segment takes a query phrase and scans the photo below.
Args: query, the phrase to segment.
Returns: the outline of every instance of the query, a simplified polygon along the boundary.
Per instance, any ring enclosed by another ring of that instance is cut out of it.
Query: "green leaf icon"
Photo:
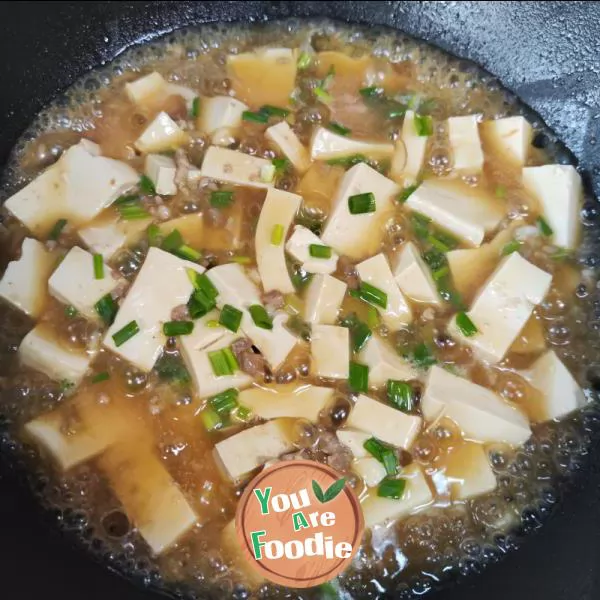
[[[343,489],[346,482],[346,478],[344,477],[334,482],[324,493],[323,491],[318,483],[313,479],[312,484],[313,491],[317,499],[322,503],[326,503],[332,500],[339,495],[339,494]]]

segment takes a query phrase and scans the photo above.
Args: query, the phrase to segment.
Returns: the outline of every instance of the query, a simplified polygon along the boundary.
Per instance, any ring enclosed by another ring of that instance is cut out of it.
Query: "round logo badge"
[[[236,515],[236,530],[246,560],[266,578],[278,584],[295,588],[313,587],[333,579],[348,566],[359,547],[364,529],[362,512],[357,498],[345,479],[330,467],[314,461],[302,460],[281,461],[262,471],[246,488],[240,500]]]

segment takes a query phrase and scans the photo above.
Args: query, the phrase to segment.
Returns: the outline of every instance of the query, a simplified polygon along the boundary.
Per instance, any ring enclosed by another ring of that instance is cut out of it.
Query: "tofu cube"
[[[163,323],[171,320],[171,312],[176,307],[187,303],[192,292],[193,288],[187,273],[188,268],[200,273],[204,271],[203,267],[179,258],[155,247],[151,247],[141,268],[119,309],[114,322],[108,330],[103,341],[105,347],[127,360],[146,373],[152,369],[162,350],[166,339],[162,331]],[[136,321],[140,331],[117,348],[112,336],[132,321]],[[161,287],[157,294],[157,285]]]
[[[390,143],[371,142],[360,140],[355,140],[346,136],[337,134],[326,128],[320,127],[315,132],[311,141],[310,156],[311,160],[328,160],[358,154],[367,156],[370,158],[381,158],[390,157],[394,152],[394,146]]]
[[[129,99],[136,105],[141,106],[152,104],[158,99],[160,99],[165,95],[168,84],[160,73],[155,71],[125,85],[125,92]]]
[[[379,497],[374,489],[361,504],[366,528],[372,528],[378,525],[384,526],[395,522],[432,504],[434,498],[426,477],[419,465],[411,465],[403,470],[402,477],[406,482],[405,492],[400,500]]]
[[[402,293],[413,301],[438,306],[442,304],[442,302],[429,268],[421,256],[420,252],[413,242],[406,242],[397,254],[392,265],[392,272],[396,282]]]
[[[157,194],[162,195],[175,195],[178,191],[175,182],[176,167],[175,162],[171,157],[157,154],[148,154],[145,159],[144,168],[144,172],[154,185]]]
[[[294,219],[302,201],[301,196],[272,188],[267,191],[256,228],[255,237],[255,246],[257,265],[263,287],[265,292],[276,290],[284,294],[294,293],[295,289],[290,277],[285,259],[284,246],[288,231]],[[272,243],[275,229],[281,238],[277,244]]]
[[[385,324],[393,331],[397,331],[412,321],[413,317],[412,312],[397,284],[386,258],[382,253],[380,253],[356,265],[357,271],[360,277],[361,282],[365,282],[375,287],[384,292],[387,296],[387,304],[386,309],[376,305],[377,310]]]
[[[407,414],[362,394],[358,398],[346,422],[346,427],[352,428],[370,433],[374,437],[384,442],[407,450],[411,447],[421,428],[422,421],[420,417]]]
[[[22,243],[20,257],[16,260],[10,261],[0,282],[0,297],[32,318],[38,318],[43,311],[46,303],[47,293],[47,281],[56,264],[56,257],[47,251],[43,244],[31,238],[25,238]]]
[[[502,260],[495,271],[490,277],[476,298],[467,314],[478,330],[474,335],[467,337],[462,334],[453,318],[450,323],[449,332],[471,347],[479,356],[493,363],[498,362],[503,358],[529,319],[535,306],[541,303],[548,292],[553,276],[540,269],[520,256],[519,252],[514,252]]]
[[[113,291],[121,281],[112,277],[112,269],[104,263],[104,276],[101,280],[95,278],[93,259],[93,255],[78,247],[72,247],[48,281],[48,287],[50,294],[60,302],[72,306],[87,319],[95,321],[101,320],[94,306],[99,299]]]
[[[489,461],[488,455],[483,446],[470,442],[466,442],[453,449],[445,459],[445,476],[447,481],[451,499],[455,501],[466,500],[473,497],[491,492],[496,488],[497,484],[496,478]]]
[[[240,392],[238,400],[241,405],[247,407],[258,417],[266,420],[284,417],[306,419],[314,422],[318,421],[320,414],[333,399],[334,389],[330,388],[312,385],[284,384],[285,385],[254,386]]]
[[[263,465],[269,460],[280,456],[293,448],[291,430],[290,432],[291,421],[286,419],[276,419],[237,433],[228,438],[217,443],[214,448],[213,455],[231,481],[238,482],[257,468]]]
[[[452,117],[447,120],[449,141],[453,156],[453,166],[455,170],[464,173],[478,173],[482,170],[484,162],[484,158],[478,129],[479,115],[467,115],[469,116]]]
[[[524,187],[540,204],[544,217],[553,231],[552,240],[556,245],[570,249],[576,248],[580,234],[580,221],[579,216],[583,195],[581,177],[572,165],[545,165],[544,166],[524,168],[522,172]]]
[[[260,157],[252,156],[233,150],[212,146],[206,151],[200,171],[202,176],[232,184],[261,188],[273,187],[273,177],[264,176],[273,166],[271,161]]]
[[[261,304],[260,292],[257,286],[246,274],[243,266],[236,263],[228,263],[230,264],[221,265],[214,267],[207,272],[207,276],[218,291],[217,306],[221,309],[225,304],[229,304],[238,308],[245,307],[255,304]]]
[[[373,437],[371,433],[353,429],[348,429],[344,428],[336,431],[337,436],[340,442],[344,444],[352,453],[355,458],[357,459],[371,456],[364,447],[364,443]]]
[[[77,386],[86,373],[93,357],[84,350],[78,350],[67,346],[60,341],[50,327],[45,324],[39,324],[26,335],[19,346],[18,354],[22,364],[46,375],[54,381],[63,382]]]
[[[414,185],[418,179],[423,166],[429,137],[418,135],[415,122],[415,112],[407,109],[402,126],[401,136],[396,145],[392,163],[390,175],[396,182],[402,182],[404,186]]]
[[[349,169],[341,179],[331,202],[331,211],[322,236],[323,243],[332,247],[340,254],[344,254],[353,259],[360,259],[374,254],[379,247],[385,233],[384,222],[395,209],[391,198],[398,193],[399,188],[395,183],[364,163],[360,163]],[[370,192],[375,196],[376,212],[352,215],[349,210],[348,201],[351,196]]]
[[[242,123],[242,112],[249,110],[248,106],[235,98],[228,96],[217,96],[211,97],[201,98],[201,108],[198,120],[198,125],[200,130],[210,135],[221,129],[234,130],[240,127]]]
[[[538,393],[535,397],[528,400],[527,411],[534,421],[543,421],[560,418],[584,406],[587,401],[583,391],[569,371],[558,357],[554,351],[550,350],[537,359],[528,369],[520,373]]]
[[[460,238],[471,246],[480,246],[486,234],[496,228],[504,216],[505,210],[496,199],[491,198],[488,193],[478,188],[472,188],[461,182],[448,180],[426,180],[411,194],[405,204],[407,208],[420,213],[430,218],[435,224]]]
[[[424,418],[430,422],[446,416],[457,424],[467,439],[479,442],[503,442],[514,445],[519,445],[525,442],[531,435],[528,419],[520,410],[506,402],[493,392],[472,382],[452,374],[440,367],[433,366],[428,373],[425,392],[421,400],[421,407]]]
[[[525,118],[521,116],[512,116],[483,122],[480,127],[484,145],[500,156],[517,166],[522,167],[526,162],[533,135],[533,131],[531,126]]]
[[[135,147],[142,153],[157,153],[175,149],[188,143],[189,137],[166,112],[160,112],[148,126],[134,143]]]
[[[412,365],[398,355],[388,342],[373,334],[366,343],[358,356],[358,362],[369,366],[369,387],[379,387],[385,385],[389,379],[398,380],[406,380],[415,379],[419,376]]]
[[[300,141],[297,136],[286,121],[282,121],[266,129],[265,134],[266,139],[273,143],[285,156],[300,174],[304,173],[310,166],[310,159],[307,151]]]
[[[336,379],[347,379],[349,375],[350,349],[350,343],[349,328],[343,327],[317,324],[312,327],[311,346],[311,371],[314,376]]]
[[[295,259],[302,264],[302,268],[309,273],[331,274],[337,269],[338,254],[332,251],[330,258],[319,258],[310,256],[310,245],[325,245],[321,239],[309,229],[301,225],[296,225],[292,234],[286,244],[286,251]]]
[[[382,463],[372,456],[357,459],[352,466],[352,470],[362,478],[367,487],[372,487],[378,485],[387,475],[386,470]]]
[[[304,318],[308,323],[315,324],[333,325],[337,320],[338,314],[348,286],[343,282],[327,274],[315,274],[312,278],[305,292]]]

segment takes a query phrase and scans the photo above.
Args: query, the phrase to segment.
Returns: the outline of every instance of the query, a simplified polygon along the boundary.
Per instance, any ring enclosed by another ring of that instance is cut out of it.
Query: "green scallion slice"
[[[337,134],[342,136],[346,136],[350,134],[351,130],[348,128],[339,123],[332,121],[327,126],[328,129]]]
[[[184,244],[184,241],[182,236],[178,229],[175,229],[167,235],[163,241],[162,245],[162,249],[168,252],[174,252]]]
[[[369,159],[365,156],[360,154],[357,154],[348,156],[345,157],[333,158],[326,161],[327,164],[331,166],[340,166],[345,168],[349,168],[354,166],[360,163],[367,163]]]
[[[242,406],[238,404],[236,408],[232,411],[231,415],[234,419],[243,423],[248,423],[253,417],[252,410],[245,406]]]
[[[156,195],[156,189],[154,184],[152,180],[146,175],[142,174],[139,181],[139,187],[141,192],[146,195]]]
[[[436,249],[444,253],[448,252],[458,245],[458,241],[449,235],[438,232],[435,234],[428,234],[427,241]]]
[[[371,213],[376,211],[376,203],[374,194],[370,192],[353,195],[348,198],[349,213],[353,215]]]
[[[539,229],[542,235],[547,237],[552,236],[554,232],[546,220],[541,216],[539,216],[536,221]]]
[[[390,499],[395,499],[399,500],[403,497],[406,486],[406,480],[402,479],[395,479],[387,477],[378,485],[377,494],[380,497]]]
[[[234,197],[234,192],[226,190],[218,190],[212,192],[210,196],[209,201],[212,207],[217,208],[223,208],[227,207],[233,203]]]
[[[426,239],[429,234],[429,226],[431,222],[430,218],[417,212],[413,212],[410,217],[411,225],[412,223],[413,230],[416,236],[421,239]]]
[[[200,99],[199,97],[195,97],[192,102],[191,113],[192,118],[197,118],[200,114]]]
[[[126,325],[121,329],[111,336],[116,346],[119,347],[125,343],[133,337],[140,331],[139,326],[135,320],[133,320]]]
[[[223,355],[228,365],[232,372],[239,370],[239,365],[235,356],[233,352],[230,347],[227,347],[222,350]]]
[[[428,345],[423,342],[415,347],[412,353],[411,357],[414,364],[419,367],[424,369],[429,367],[437,363],[436,359],[432,354],[430,349]]]
[[[149,225],[147,229],[147,233],[148,241],[149,245],[156,247],[160,246],[162,238],[161,233],[159,226],[153,223],[153,224]]]
[[[70,305],[67,305],[64,310],[65,314],[67,317],[72,318],[76,317],[79,313],[79,312],[74,306]]]
[[[410,412],[413,408],[413,400],[414,396],[412,387],[408,382],[393,380],[388,380],[386,389],[388,399],[395,407],[404,412]]]
[[[94,306],[97,313],[107,326],[113,323],[115,317],[118,310],[118,306],[117,304],[110,294],[106,294],[96,302]]]
[[[359,90],[360,95],[364,98],[368,99],[372,99],[379,98],[383,96],[384,90],[376,86],[369,86],[371,87],[366,87]]]
[[[362,393],[366,393],[368,390],[368,381],[369,367],[365,365],[351,361],[349,367],[349,387],[353,392]]]
[[[221,327],[221,325],[218,320],[210,319],[212,320],[209,320],[205,323],[206,327],[211,328],[216,328]]]
[[[400,192],[396,198],[398,203],[402,204],[406,202],[408,199],[414,192],[417,189],[418,185],[413,185],[405,187],[401,192]]]
[[[106,371],[105,371],[98,373],[92,377],[91,382],[94,384],[102,382],[110,379],[110,374]]]
[[[212,367],[214,375],[218,377],[222,376],[231,375],[235,372],[233,370],[230,366],[224,354],[223,350],[217,350],[208,352],[208,357]]]
[[[311,257],[318,258],[327,259],[331,258],[332,254],[332,248],[328,246],[316,244],[309,244],[309,253]]]
[[[140,220],[150,218],[151,215],[142,207],[141,203],[138,202],[134,204],[124,204],[117,207],[120,217],[124,220]]]
[[[195,288],[187,304],[188,310],[192,319],[196,319],[202,317],[210,311],[215,308],[218,291],[207,276],[204,274],[198,274],[189,269],[188,274]],[[190,272],[194,273],[193,280]]]
[[[439,281],[445,277],[449,275],[450,271],[449,267],[446,265],[432,271],[432,276],[435,281]]]
[[[220,416],[212,409],[207,407],[200,412],[200,418],[204,427],[206,431],[211,432],[223,428],[223,422]]]
[[[289,160],[285,158],[276,158],[272,160],[272,164],[275,168],[276,175],[280,175],[286,171],[287,171],[291,164]]]
[[[382,462],[382,457],[384,452],[390,448],[375,437],[373,437],[366,440],[363,444],[363,448],[370,454],[379,461]]]
[[[208,402],[211,408],[220,416],[229,416],[232,410],[237,407],[238,403],[237,400],[238,396],[238,392],[235,388],[231,388],[221,393],[209,398]]]
[[[321,87],[317,87],[314,89],[314,93],[317,98],[317,99],[326,104],[331,102],[333,98],[332,97],[326,90]]]
[[[282,108],[276,106],[270,105],[265,105],[260,108],[258,112],[267,115],[267,117],[272,117],[272,116],[285,118],[290,112],[288,109]]]
[[[238,331],[242,319],[243,313],[239,310],[229,304],[224,305],[219,318],[219,323],[226,328],[235,333]]]
[[[187,245],[183,244],[177,248],[174,252],[176,255],[186,260],[193,262],[199,261],[202,257],[201,253],[195,249]]]
[[[415,130],[418,136],[431,136],[433,133],[433,121],[431,116],[415,114],[414,119]]]
[[[352,290],[350,294],[371,305],[386,309],[388,301],[387,293],[372,285],[366,282],[361,282],[358,290]]]
[[[521,242],[517,240],[511,240],[513,241],[507,243],[503,248],[501,252],[502,255],[506,256],[511,254],[514,252],[519,251],[519,250],[521,246]]]
[[[387,448],[382,455],[382,463],[385,469],[388,476],[392,476],[397,474],[399,465],[398,458],[394,450],[390,448]]]
[[[165,336],[170,337],[174,336],[187,335],[193,332],[194,326],[194,322],[190,321],[171,321],[163,323],[163,332]]]
[[[57,241],[64,228],[67,224],[67,219],[58,219],[53,226],[48,235],[48,239],[53,241]]]
[[[360,352],[372,334],[372,330],[353,313],[342,319],[340,323],[341,325],[350,329],[350,334],[353,352]]]
[[[379,314],[374,306],[369,306],[367,309],[367,324],[371,329],[375,329],[379,326],[380,322]]]
[[[240,256],[235,256],[231,257],[231,261],[242,265],[247,265],[252,263],[252,258],[249,256],[238,255]]]
[[[275,246],[279,246],[283,242],[284,234],[285,230],[283,224],[277,224],[272,227],[270,243]]]
[[[248,310],[256,326],[263,329],[272,330],[273,328],[273,321],[263,306],[258,304],[256,305],[251,305]]]
[[[476,334],[478,330],[476,326],[470,318],[465,312],[459,312],[456,316],[456,324],[460,331],[466,337],[471,337]]]
[[[299,56],[297,62],[297,68],[300,70],[304,70],[308,68],[311,64],[312,62],[312,56],[308,53],[304,51],[302,51]]]
[[[104,264],[102,255],[98,254],[93,254],[93,261],[94,279],[99,280],[104,279]]]
[[[242,116],[242,120],[255,123],[262,124],[266,124],[269,119],[269,115],[262,112],[243,111]]]

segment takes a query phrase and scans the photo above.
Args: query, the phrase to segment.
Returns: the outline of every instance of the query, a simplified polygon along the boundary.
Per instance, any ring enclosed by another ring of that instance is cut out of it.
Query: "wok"
[[[600,56],[600,7],[597,3],[575,2],[28,2],[1,2],[0,7],[0,82],[0,166],[6,162],[10,149],[36,112],[58,93],[86,71],[114,57],[130,45],[182,26],[209,21],[259,21],[292,17],[320,16],[354,22],[391,26],[439,46],[458,56],[473,60],[493,74],[539,114],[573,154],[583,171],[589,190],[600,193],[600,160],[596,160],[595,145],[600,136],[600,78],[597,60]],[[591,450],[588,460],[543,528],[523,540],[522,547],[480,574],[467,576],[457,585],[433,594],[441,600],[498,600],[540,597],[547,600],[600,599],[600,449],[597,444]],[[75,548],[51,525],[53,519],[38,508],[15,461],[3,461],[0,471],[0,595],[7,600],[26,600],[47,596],[71,600],[147,600],[154,595],[116,576]],[[594,202],[586,206],[589,227],[599,228]],[[10,454],[10,441],[0,439],[0,453]]]

